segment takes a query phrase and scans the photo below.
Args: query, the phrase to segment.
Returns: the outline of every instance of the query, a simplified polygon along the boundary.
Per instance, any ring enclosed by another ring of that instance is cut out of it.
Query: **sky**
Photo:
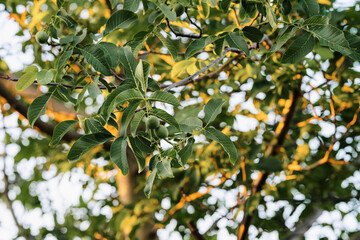
[[[21,50],[21,42],[31,37],[29,33],[25,31],[25,36],[14,36],[19,28],[17,23],[13,19],[9,20],[7,13],[3,11],[4,7],[0,3],[0,33],[7,33],[1,34],[0,43],[0,58],[6,61],[11,71],[14,72],[22,70],[33,61],[32,53],[32,49],[27,49],[24,54]],[[78,196],[88,197],[89,190],[82,190],[81,179],[88,177],[82,172],[73,173],[74,177],[70,178],[70,174],[66,174],[61,177],[52,177],[53,172],[50,168],[49,175],[49,180],[38,187],[38,194],[44,194],[53,201],[54,206],[60,213],[63,212],[71,206],[77,204]],[[319,236],[325,236],[329,239],[337,239],[340,229],[344,229],[354,230],[353,228],[360,230],[360,227],[356,219],[356,214],[352,212],[346,215],[342,221],[340,212],[335,210],[331,212],[326,211],[320,216],[315,224],[306,234],[306,240],[319,239]],[[35,234],[38,230],[40,226],[47,226],[50,230],[54,223],[50,214],[43,214],[36,210],[30,213],[25,211],[21,205],[15,201],[14,206],[16,215],[21,217],[21,222],[31,225]],[[17,229],[13,221],[10,213],[4,204],[0,204],[0,240],[12,239]],[[257,120],[238,115],[235,129],[241,131],[246,131],[257,126]],[[180,234],[173,231],[176,225],[175,219],[164,229],[159,229],[158,234],[160,239],[181,239]],[[226,206],[233,206],[235,199],[235,194],[231,192],[224,192],[218,189],[214,189],[211,193],[212,197],[223,200]],[[199,227],[200,233],[205,232],[214,221],[216,216],[220,217],[224,209],[218,209],[218,213],[215,216],[206,218],[199,222]],[[230,236],[225,228],[228,224],[234,224],[224,219],[218,223],[220,230],[218,239],[237,239]],[[39,159],[24,160],[19,166],[23,169],[18,170],[25,176],[32,173],[25,169],[33,168]],[[6,152],[8,156],[5,160],[7,164],[7,168],[11,169],[14,157],[19,149],[14,146],[7,146]],[[11,125],[15,122],[18,115],[15,113],[5,121],[0,115],[0,129],[5,125],[7,128],[16,127]],[[335,8],[349,7],[354,5],[355,0],[338,0],[334,5]],[[239,93],[230,99],[230,108],[240,102],[244,102],[244,95]],[[301,205],[294,215],[287,223],[289,227],[293,226],[301,212]],[[250,99],[247,103],[241,105],[253,113],[257,113]],[[107,186],[103,184],[103,192],[99,199],[104,198],[112,192]],[[277,239],[278,235],[274,232],[263,237],[263,239]],[[271,215],[273,210],[274,211],[280,207],[280,205],[269,206],[267,214]],[[329,228],[321,226],[322,223],[326,223],[336,226],[337,230],[333,230]],[[360,184],[360,173],[353,177],[355,178],[348,180]],[[162,202],[162,206],[167,209],[169,205],[169,199],[165,198]],[[322,128],[323,133],[333,134],[329,130],[329,126],[324,125]],[[98,209],[104,214],[111,217],[111,213],[109,209]],[[249,234],[250,240],[256,233],[257,229],[251,228]],[[312,91],[314,94],[310,96],[310,101],[315,102],[319,97]],[[337,207],[342,210],[350,207],[346,204],[339,204]],[[319,74],[315,73],[313,79],[325,80]],[[0,130],[0,137],[1,142],[4,137],[3,130]],[[4,144],[0,145],[0,152],[4,152]],[[252,88],[251,81],[248,86],[241,86],[244,88]],[[0,160],[0,169],[2,170],[4,165]],[[292,209],[286,209],[285,212],[291,212]],[[161,212],[156,217],[161,218]],[[4,187],[0,182],[0,189]],[[270,117],[270,121],[276,121]],[[0,173],[0,179],[3,177]],[[37,221],[33,221],[36,217]]]

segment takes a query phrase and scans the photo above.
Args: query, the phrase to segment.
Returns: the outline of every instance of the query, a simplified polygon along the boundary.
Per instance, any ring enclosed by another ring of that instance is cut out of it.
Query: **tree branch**
[[[165,87],[163,91],[168,91],[173,88],[186,85],[193,82],[198,81],[200,80],[196,79],[195,81],[195,77],[196,77],[200,74],[208,70],[217,63],[221,61],[226,55],[229,52],[235,52],[240,54],[240,56],[243,56],[244,53],[241,50],[233,48],[226,47],[224,50],[223,54],[208,65],[205,67],[201,69],[192,75],[180,81],[167,86],[163,86],[161,87]],[[230,62],[227,64],[230,64],[231,60]],[[222,70],[218,71],[221,72]],[[202,79],[205,78],[204,76]]]
[[[60,85],[68,88],[77,89],[82,89],[85,87],[83,86],[76,86],[68,84],[62,83],[48,83],[43,85],[52,86],[56,86]],[[1,80],[2,79],[9,80],[16,82],[20,79],[18,78],[12,77],[8,75],[0,75]],[[104,85],[100,84],[98,84],[98,87],[101,89],[107,89]],[[115,77],[120,80],[122,81],[123,79],[121,77],[117,78],[117,74]],[[36,81],[34,81],[34,84],[40,84]],[[116,87],[115,85],[114,87],[110,87],[113,89],[117,88]]]
[[[187,223],[188,226],[191,232],[191,233],[195,240],[205,240],[205,239],[199,232],[196,225],[193,220],[189,220]]]
[[[188,14],[187,10],[185,10],[187,17],[187,18],[191,24],[192,24],[198,29],[200,30],[199,35],[186,34],[177,32],[173,29],[168,18],[166,18],[166,22],[168,27],[172,33],[174,33],[177,37],[181,36],[179,37],[197,38],[201,38],[202,36],[202,31],[201,27],[197,25],[194,21],[193,22]]]
[[[275,156],[279,150],[282,146],[285,140],[285,138],[288,132],[296,110],[297,104],[301,96],[301,92],[299,88],[296,88],[293,92],[293,96],[290,108],[285,118],[284,125],[277,137],[275,145],[270,145],[266,152],[270,155]],[[239,226],[238,231],[238,240],[245,240],[247,237],[249,228],[251,224],[254,211],[250,214],[244,212],[244,216],[242,221]],[[262,190],[270,173],[268,172],[261,173],[257,180],[253,182],[252,188],[251,195],[254,195]]]
[[[9,103],[11,107],[17,111],[22,115],[25,117],[27,117],[28,108],[27,107],[24,103],[19,100],[17,100],[15,96],[2,84],[0,82],[0,96],[1,96],[6,99],[7,102]],[[44,122],[39,119],[33,124],[43,132],[50,136],[52,136],[55,126],[51,124]],[[75,140],[82,136],[82,135],[78,133],[73,131],[70,131],[65,134],[63,138],[64,140],[69,142],[73,140]]]

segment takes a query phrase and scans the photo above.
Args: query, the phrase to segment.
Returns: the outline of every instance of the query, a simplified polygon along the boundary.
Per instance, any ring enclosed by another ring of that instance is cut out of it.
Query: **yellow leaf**
[[[176,77],[181,74],[186,70],[188,66],[195,62],[195,59],[193,58],[190,59],[181,61],[177,63],[176,63],[172,69],[171,73],[171,77]]]
[[[321,4],[327,5],[331,6],[331,2],[328,0],[318,0],[318,3]]]
[[[304,144],[302,145],[298,145],[296,151],[296,156],[300,159],[305,159],[307,155],[308,155],[310,151],[309,146],[308,144]]]
[[[344,85],[341,89],[341,91],[349,93],[354,93],[354,89],[346,85]]]

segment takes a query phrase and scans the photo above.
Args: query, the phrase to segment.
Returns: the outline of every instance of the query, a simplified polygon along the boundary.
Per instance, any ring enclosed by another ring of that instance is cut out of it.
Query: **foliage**
[[[68,170],[72,175],[78,168],[90,176],[82,185],[93,184],[92,198],[85,200],[81,197],[76,205],[64,214],[65,222],[55,221],[52,231],[44,228],[36,236],[41,239],[50,234],[59,238],[65,234],[67,239],[76,236],[93,236],[97,239],[134,239],[147,223],[160,229],[176,219],[175,231],[183,238],[196,237],[196,229],[190,225],[211,216],[214,224],[199,232],[207,239],[216,239],[222,218],[226,223],[226,231],[245,240],[250,224],[256,227],[249,235],[254,238],[265,237],[269,231],[279,237],[286,236],[318,209],[326,211],[341,211],[342,215],[359,214],[354,206],[348,211],[340,209],[336,203],[355,201],[359,190],[352,177],[358,173],[360,95],[359,86],[360,37],[358,30],[360,21],[359,4],[346,9],[332,8],[333,1],[324,0],[287,0],[275,1],[253,0],[178,0],[70,1],[60,0],[22,1],[10,0],[5,3],[5,9],[21,28],[18,35],[26,35],[29,31],[33,37],[23,43],[23,48],[33,47],[35,62],[23,70],[16,83],[16,90],[20,92],[35,84],[47,86],[46,92],[31,101],[27,115],[30,126],[44,132],[36,122],[44,114],[51,116],[57,109],[50,109],[49,101],[64,102],[77,115],[77,119],[60,118],[48,121],[57,124],[49,139],[27,137],[30,145],[23,144],[20,138],[7,136],[7,145],[15,141],[21,149],[15,159],[15,164],[31,157],[46,156],[46,160],[37,165],[30,180],[16,174],[14,183],[22,187],[16,198],[29,208],[44,207],[42,201],[35,196],[27,200],[27,186],[44,180],[45,166],[55,166],[55,175],[64,175]],[[124,202],[115,189],[122,190],[120,178],[131,175],[134,160],[139,177],[134,178],[136,200]],[[91,213],[91,205],[95,200],[101,207],[111,207],[111,217]],[[95,197],[102,183],[112,187],[112,193],[98,202]],[[83,134],[68,146],[62,139],[66,134],[74,131]],[[345,238],[357,231],[344,228],[336,235],[340,238]],[[35,40],[42,30],[50,37],[43,41]],[[86,213],[77,218],[71,211],[84,208]],[[150,118],[160,121],[160,126],[148,127]],[[24,154],[34,143],[42,147],[38,150]],[[20,234],[29,236],[33,233],[25,227]],[[3,117],[12,113],[3,107]],[[291,223],[291,217],[296,217],[296,222]],[[85,229],[82,222],[89,223]]]

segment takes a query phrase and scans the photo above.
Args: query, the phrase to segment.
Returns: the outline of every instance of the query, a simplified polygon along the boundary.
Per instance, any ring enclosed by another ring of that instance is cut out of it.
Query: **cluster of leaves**
[[[31,127],[44,112],[51,97],[70,104],[78,114],[79,121],[73,120],[62,121],[56,126],[50,145],[59,144],[64,134],[79,125],[85,134],[73,144],[68,154],[69,161],[77,160],[96,146],[112,141],[109,158],[118,166],[124,175],[128,173],[129,146],[135,156],[139,170],[149,172],[147,180],[140,183],[149,198],[160,199],[171,195],[171,209],[168,214],[179,221],[176,230],[186,237],[186,220],[195,218],[185,207],[196,207],[195,220],[217,214],[216,209],[225,207],[224,200],[208,201],[209,196],[199,193],[200,187],[205,187],[209,190],[215,187],[207,180],[210,175],[222,179],[217,188],[228,192],[242,186],[246,189],[233,208],[227,207],[229,213],[236,212],[232,219],[237,223],[226,227],[234,235],[238,227],[236,217],[240,211],[256,216],[254,224],[259,227],[259,236],[265,231],[278,231],[281,236],[288,232],[282,208],[272,217],[260,215],[255,209],[270,209],[268,202],[288,200],[293,212],[306,206],[298,221],[304,220],[323,199],[331,199],[332,195],[352,197],[356,187],[352,184],[342,188],[343,180],[353,175],[359,163],[339,160],[342,153],[356,159],[359,139],[353,138],[360,130],[357,125],[358,101],[358,73],[350,68],[360,59],[360,38],[357,31],[360,18],[354,7],[344,12],[330,11],[332,2],[311,0],[269,2],[259,0],[223,1],[183,0],[157,1],[153,0],[119,1],[110,0],[100,8],[97,2],[65,1],[47,2],[50,14],[44,18],[46,27],[39,23],[38,30],[45,30],[50,37],[47,44],[34,44],[40,48],[49,45],[60,53],[54,55],[57,60],[47,63],[37,62],[41,68],[30,66],[24,70],[17,84],[17,90],[24,90],[35,82],[50,85],[47,93],[35,99],[29,107],[28,117]],[[268,149],[273,146],[284,124],[281,119],[286,117],[295,89],[303,90],[289,131],[275,156],[269,156]],[[271,200],[261,200],[261,193],[252,194],[248,186],[254,183],[249,176],[260,171],[271,173],[270,184],[264,184],[264,193],[271,196]],[[151,129],[144,127],[144,120],[152,116],[159,118],[170,134],[164,139],[159,139]],[[79,9],[94,7],[104,9],[110,3],[102,16],[91,15],[96,24],[78,18],[81,13],[70,4],[78,4]],[[80,115],[87,95],[94,99],[103,94],[105,99],[94,113],[86,116]],[[240,115],[258,122],[256,128],[238,131],[234,128]],[[244,101],[253,103],[256,111],[242,107],[240,101],[233,111],[229,102],[244,95]],[[332,137],[321,132],[321,123],[335,124],[336,130]],[[313,73],[320,73],[327,81],[314,88],[308,79],[315,78]],[[314,102],[305,97],[306,93],[319,92],[319,100]],[[176,114],[169,114],[155,102],[165,103]],[[293,201],[295,191],[305,196],[305,201]],[[320,204],[322,209],[334,210],[334,202]],[[196,82],[191,86],[172,92],[176,86],[184,86]],[[273,188],[279,175],[287,177]],[[201,81],[195,81],[199,73],[205,73]],[[202,136],[219,144],[214,144],[201,140]],[[218,78],[220,71],[228,77],[224,80]],[[167,225],[170,221],[169,217],[161,222]],[[194,101],[186,108],[188,98]],[[154,183],[156,176],[160,178],[158,184]],[[171,147],[164,148],[164,141]],[[204,52],[208,56],[203,61]]]

